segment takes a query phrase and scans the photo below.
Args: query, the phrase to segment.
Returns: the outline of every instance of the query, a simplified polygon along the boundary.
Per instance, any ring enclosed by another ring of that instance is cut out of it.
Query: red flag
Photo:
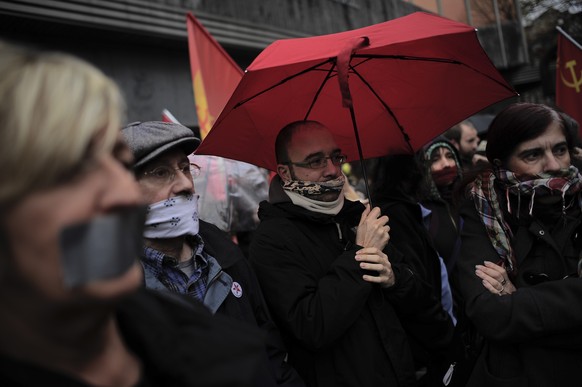
[[[556,72],[556,105],[581,124],[581,132],[582,130],[582,47],[561,29],[557,28],[560,32],[558,35],[558,52]]]
[[[215,120],[219,115],[241,79],[243,72],[240,68],[192,14],[188,12],[187,19],[188,41],[195,102],[202,140],[206,136]]]

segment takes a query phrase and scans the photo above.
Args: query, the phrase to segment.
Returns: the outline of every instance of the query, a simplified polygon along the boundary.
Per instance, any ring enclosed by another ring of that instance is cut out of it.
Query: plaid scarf
[[[563,169],[556,173],[544,173],[532,176],[517,176],[513,172],[498,168],[485,171],[478,175],[470,187],[469,195],[473,198],[477,210],[486,229],[489,238],[500,258],[501,263],[511,275],[515,275],[516,267],[516,259],[510,242],[513,237],[511,229],[505,220],[500,205],[495,186],[496,181],[499,188],[505,192],[508,213],[512,213],[509,197],[510,193],[518,197],[517,218],[521,210],[521,195],[529,197],[529,215],[532,215],[535,196],[541,197],[559,194],[562,198],[562,211],[565,216],[565,194],[577,194],[578,205],[582,208],[582,196],[578,194],[582,186],[582,177],[575,166],[570,166],[568,169]]]

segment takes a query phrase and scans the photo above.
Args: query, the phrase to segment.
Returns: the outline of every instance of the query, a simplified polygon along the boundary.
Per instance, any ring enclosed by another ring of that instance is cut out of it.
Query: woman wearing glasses
[[[461,253],[458,263],[460,285],[467,315],[486,342],[467,386],[580,386],[580,377],[576,371],[582,363],[582,281],[579,277],[578,264],[582,248],[581,177],[577,169],[571,165],[572,136],[565,128],[561,116],[548,106],[528,103],[510,105],[496,117],[489,128],[486,155],[492,166],[481,173],[466,188],[467,199],[461,207],[461,215],[464,219]]]

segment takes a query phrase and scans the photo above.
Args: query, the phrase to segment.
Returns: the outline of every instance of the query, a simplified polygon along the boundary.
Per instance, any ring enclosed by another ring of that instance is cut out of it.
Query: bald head
[[[289,161],[289,156],[288,152],[289,146],[295,134],[303,130],[319,130],[317,129],[328,131],[328,130],[324,125],[317,121],[312,121],[309,120],[305,121],[296,121],[288,124],[280,130],[275,143],[276,160],[279,165]]]

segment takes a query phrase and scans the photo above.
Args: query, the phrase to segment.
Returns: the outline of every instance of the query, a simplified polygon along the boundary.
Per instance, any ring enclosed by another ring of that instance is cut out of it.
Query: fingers
[[[361,246],[366,247],[376,247],[383,249],[389,241],[389,232],[390,228],[387,223],[389,219],[387,215],[381,215],[381,210],[377,207],[371,209],[367,205],[365,210],[362,214],[356,235],[356,243]]]
[[[363,280],[373,283],[377,283],[384,287],[389,287],[395,285],[395,277],[390,263],[386,254],[374,247],[375,248],[365,248],[358,251],[355,258],[360,263],[359,265],[361,269],[377,272],[378,276],[366,275],[362,276]]]
[[[489,261],[484,261],[484,266],[491,270],[504,276],[506,275],[506,271],[504,267],[502,266]]]
[[[485,288],[489,291],[494,294],[502,295],[505,291],[505,285],[503,285],[498,281],[495,280],[488,276],[481,273],[477,273],[477,276],[482,279],[482,283]]]
[[[494,270],[489,269],[486,267],[482,265],[476,265],[475,268],[476,268],[475,273],[477,276],[483,280],[493,284],[496,283],[500,283],[505,280],[504,277]]]
[[[378,257],[385,257],[386,261],[387,259],[387,255],[383,253],[383,251],[376,247],[366,247],[368,248],[363,248],[357,251],[356,254],[356,258],[357,260],[361,260],[368,261],[369,259],[374,260],[374,259],[378,259]]]
[[[482,282],[485,288],[492,293],[501,295],[504,289],[503,288],[499,289],[495,288],[491,283],[485,280],[482,281]]]
[[[383,226],[370,228],[367,236],[365,244],[362,245],[365,247],[373,247],[381,249],[385,247],[388,242],[390,238],[389,234],[390,228],[387,224]]]
[[[494,263],[488,261],[484,261],[484,265],[475,265],[476,273],[478,271],[497,281],[503,285],[506,285],[509,280],[506,270],[501,266]],[[480,276],[480,278],[484,278]]]
[[[383,226],[388,224],[389,219],[387,215],[382,215],[380,209],[376,206],[370,213],[369,217],[373,219],[371,220],[379,226]]]
[[[366,248],[362,249],[357,252],[355,257],[356,261],[360,262],[360,267],[367,270],[371,270],[380,271],[386,266],[390,266],[390,264],[387,255],[378,249],[374,247],[372,248]],[[379,267],[375,266],[372,268],[370,268],[378,263]]]
[[[360,226],[364,223],[370,212],[370,205],[366,203],[364,211],[362,213],[361,218],[359,223],[359,227]]]
[[[492,293],[500,295],[513,293],[516,289],[509,279],[506,270],[501,266],[485,260],[484,265],[475,265],[475,273],[482,281],[484,287]]]
[[[384,288],[388,288],[394,286],[394,285],[396,281],[395,280],[394,274],[391,270],[390,272],[386,272],[385,274],[379,276],[375,276],[363,275],[363,280],[367,282],[380,284],[379,285]]]
[[[366,205],[366,207],[362,214],[360,221],[360,226],[365,222],[375,224],[382,226],[387,224],[389,219],[387,215],[381,215],[381,211],[379,207],[375,207],[371,210],[369,205]]]

